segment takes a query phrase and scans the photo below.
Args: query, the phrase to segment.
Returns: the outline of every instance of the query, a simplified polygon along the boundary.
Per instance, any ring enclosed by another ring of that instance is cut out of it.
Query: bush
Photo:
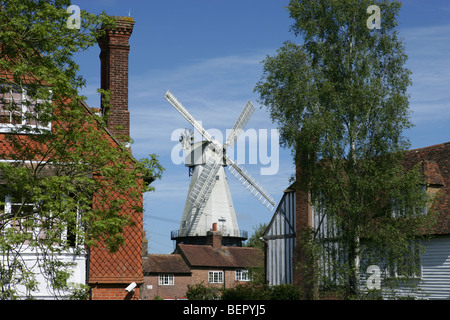
[[[201,284],[189,285],[188,284],[188,289],[186,293],[186,296],[188,300],[215,300],[220,299],[220,291],[218,288],[212,287],[208,287],[200,283]]]
[[[222,291],[222,299],[225,300],[301,300],[301,293],[299,289],[293,285],[287,285],[269,286],[265,284],[249,283],[247,284],[240,284],[232,288],[226,289]]]
[[[302,297],[300,289],[293,285],[288,284],[284,285],[270,286],[262,283],[250,282],[249,283],[239,284],[231,288],[225,289],[221,289],[214,287],[210,287],[206,286],[202,283],[193,285],[188,285],[186,296],[189,300],[215,300],[219,299],[226,300],[300,300]]]
[[[271,287],[271,300],[300,300],[302,297],[301,292],[299,288],[293,285],[289,284],[284,284],[286,285],[280,285]]]
[[[270,300],[270,291],[267,285],[258,283],[254,283],[250,282],[250,283],[236,285],[235,287],[227,289],[222,290],[222,299],[225,300]]]

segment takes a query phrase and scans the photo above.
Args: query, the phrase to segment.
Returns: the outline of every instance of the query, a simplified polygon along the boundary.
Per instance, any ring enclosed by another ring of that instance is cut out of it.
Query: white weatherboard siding
[[[220,168],[216,176],[216,180],[209,197],[196,225],[192,230],[188,229],[192,222],[191,221],[194,217],[195,207],[194,209],[187,198],[179,230],[179,235],[204,236],[212,227],[214,223],[217,223],[218,229],[225,236],[239,236],[239,228],[234,207],[232,200],[226,175],[223,167]],[[192,189],[201,173],[203,166],[201,165],[196,165],[192,176],[188,196],[192,191]],[[186,230],[189,230],[189,234],[185,234]]]
[[[418,296],[418,298],[427,299],[450,299],[450,236],[445,236],[443,237],[437,237],[427,241],[422,242],[425,248],[425,252],[421,256],[421,271],[422,273],[420,289]]]
[[[273,217],[269,224],[263,237],[267,243],[266,261],[267,265],[267,279],[270,285],[293,284],[293,261],[292,261],[295,245],[295,197],[295,192],[289,191],[284,193],[283,197],[279,204]]]
[[[401,286],[394,291],[394,295],[399,297],[403,296],[414,297],[417,299],[434,300],[450,300],[450,236],[436,236],[428,240],[422,240],[423,251],[420,257],[420,277],[417,278],[418,288],[407,289]],[[361,270],[361,290],[366,291],[366,283],[368,275],[364,269]],[[381,281],[381,290],[386,289]],[[387,294],[386,298],[389,299],[390,294]]]

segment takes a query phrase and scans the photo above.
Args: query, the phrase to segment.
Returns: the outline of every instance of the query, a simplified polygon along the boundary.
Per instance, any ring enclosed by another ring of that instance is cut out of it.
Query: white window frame
[[[159,274],[158,277],[158,285],[169,286],[174,285],[174,274]]]
[[[4,214],[12,214],[12,205],[23,205],[36,207],[36,203],[26,203],[12,202],[12,196],[6,193],[4,203]],[[36,239],[36,237],[41,237],[46,231],[40,228],[41,227],[37,227],[33,230],[25,230],[25,232],[30,233],[33,239]],[[68,241],[68,228],[67,226],[61,234],[61,241]],[[74,249],[83,245],[80,240],[78,236],[79,235],[75,235],[75,244],[70,247]],[[76,223],[80,223],[80,211],[77,207],[77,214]],[[8,222],[6,225],[7,228],[13,227],[13,228],[17,227]],[[19,219],[17,222],[21,224],[24,219]]]
[[[26,90],[22,88],[20,105],[21,103],[21,118],[22,120],[20,124],[2,123],[0,123],[0,133],[7,133],[16,132],[18,128],[22,127],[27,125],[26,122],[26,118],[25,120],[24,114],[28,111],[27,108],[26,101],[27,103],[27,92]],[[28,125],[31,128],[50,131],[52,129],[52,125],[50,121],[47,126],[43,126],[38,124],[30,125]],[[28,133],[27,131],[23,130],[19,130],[18,134],[19,133]],[[12,90],[10,90],[11,98],[12,100]],[[52,90],[50,90],[50,93],[52,93]],[[37,132],[31,132],[34,134]],[[0,105],[1,103],[3,101],[0,101]],[[36,117],[39,118],[39,116]]]
[[[235,272],[235,280],[238,281],[251,281],[251,276],[248,270],[246,269],[236,269]]]
[[[208,282],[211,283],[223,283],[223,271],[209,271],[208,274]]]
[[[4,214],[10,214],[12,213],[12,209],[14,205],[35,206],[35,204],[31,203],[12,202],[12,197],[11,195],[7,195],[5,196],[4,205]],[[21,227],[22,224],[25,219],[18,219],[15,221],[9,222],[5,225],[7,229],[8,228],[16,228],[16,230],[19,226],[18,232],[24,232],[30,234],[31,237],[34,238],[34,234],[35,230],[30,230],[28,229],[22,230]]]

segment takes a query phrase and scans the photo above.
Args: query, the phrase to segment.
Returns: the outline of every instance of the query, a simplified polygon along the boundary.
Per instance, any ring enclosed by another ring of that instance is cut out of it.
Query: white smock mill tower
[[[202,135],[205,141],[193,142],[193,131],[186,131],[179,140],[187,154],[185,164],[189,169],[191,180],[181,222],[178,230],[172,232],[171,238],[178,243],[193,244],[206,244],[206,235],[209,230],[222,232],[222,245],[235,246],[241,246],[243,240],[247,239],[247,233],[239,228],[224,168],[228,167],[229,171],[259,200],[271,211],[275,205],[273,200],[251,176],[238,164],[228,157],[226,150],[234,144],[254,111],[252,103],[248,101],[227,138],[223,146],[207,132],[201,125],[174,96],[171,92],[167,91],[165,95],[166,100]]]

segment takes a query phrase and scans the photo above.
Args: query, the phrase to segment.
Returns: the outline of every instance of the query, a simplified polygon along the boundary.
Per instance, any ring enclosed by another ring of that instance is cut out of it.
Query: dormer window
[[[34,99],[28,94],[26,89],[21,87],[8,85],[0,85],[0,133],[38,133],[42,130],[51,130],[51,122],[44,117],[44,110],[48,110],[48,104],[50,100]],[[31,96],[37,96],[35,93]]]

